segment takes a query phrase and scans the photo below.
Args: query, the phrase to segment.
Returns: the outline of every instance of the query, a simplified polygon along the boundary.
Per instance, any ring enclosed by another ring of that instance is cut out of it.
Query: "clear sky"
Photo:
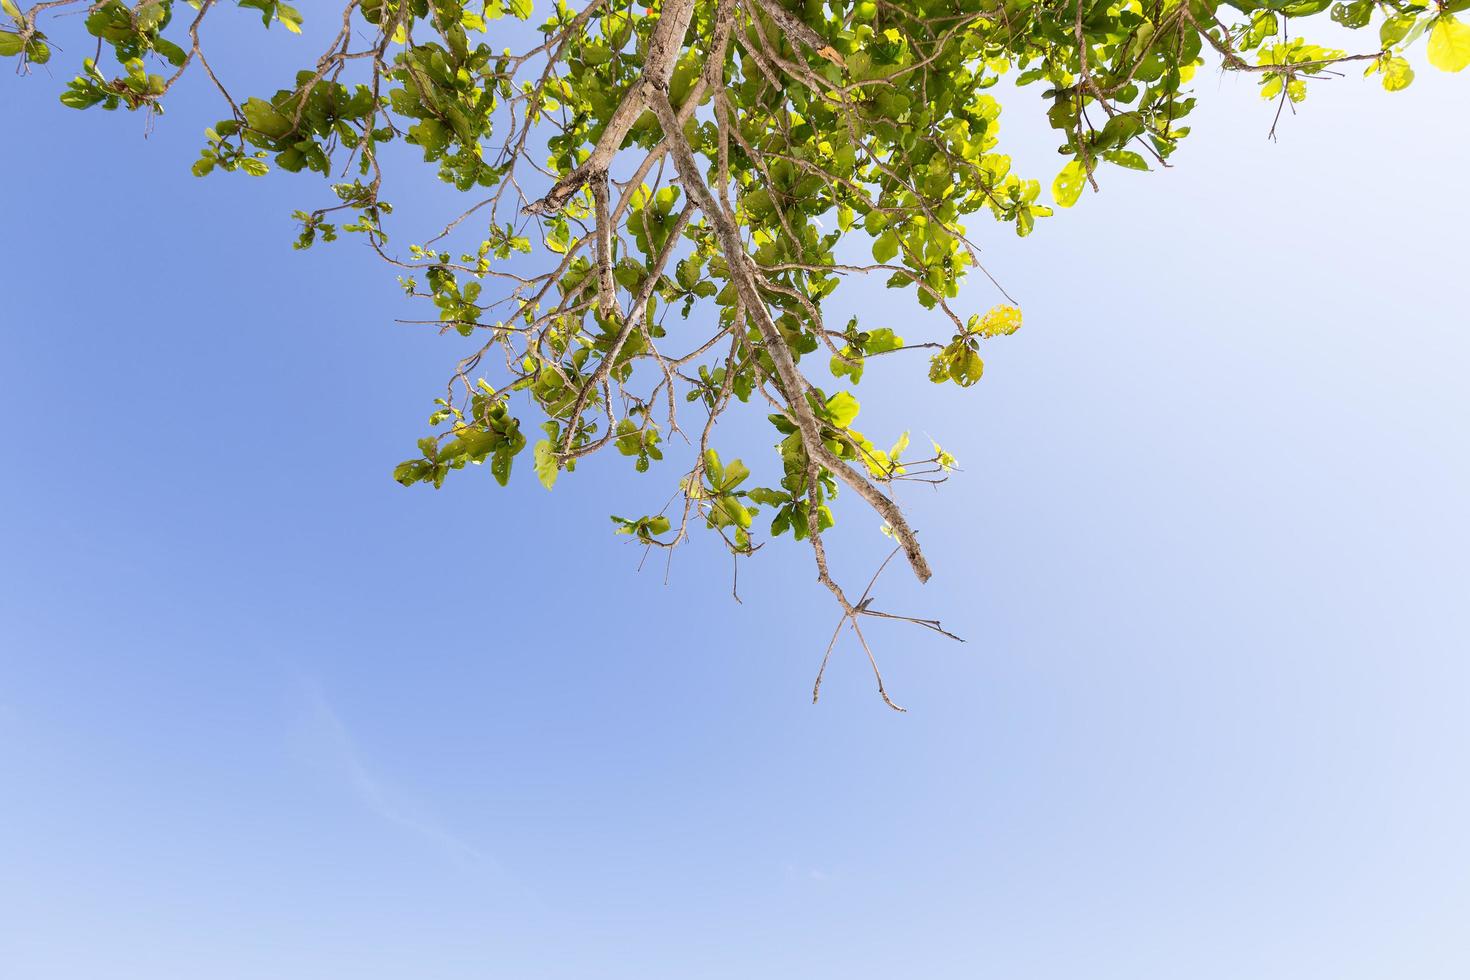
[[[636,474],[621,456],[585,466],[546,494],[522,460],[509,490],[474,469],[437,492],[393,484],[461,342],[391,322],[415,315],[382,267],[353,244],[293,254],[289,210],[319,198],[310,180],[187,175],[202,128],[219,114],[190,86],[146,140],[140,118],[59,108],[59,77],[1,78],[0,436],[7,458],[0,519],[0,978],[27,980],[895,977],[1174,980],[1461,980],[1470,974],[1470,517],[1466,83],[1420,65],[1419,81],[1398,96],[1353,76],[1323,84],[1269,144],[1270,111],[1247,81],[1202,74],[1194,132],[1167,173],[1117,174],[1028,239],[977,223],[992,269],[1026,310],[1022,332],[989,345],[985,380],[966,392],[926,384],[923,359],[872,366],[861,387],[866,432],[933,434],[965,467],[940,493],[907,496],[938,574],[922,588],[896,568],[876,590],[886,607],[943,617],[968,643],[874,627],[890,688],[909,714],[884,709],[857,650],[843,643],[815,708],[808,690],[835,615],[802,547],[778,541],[741,569],[742,605],[729,598],[729,559],[702,542],[678,554],[667,586],[606,518],[658,509],[675,473]],[[832,547],[846,581],[860,585],[886,548],[872,516],[848,504]],[[1051,135],[1015,101],[1002,132],[1022,166],[1048,181],[1059,164]],[[839,294],[911,338],[943,331],[939,321],[875,284]],[[223,62],[309,63],[303,42],[248,30]],[[770,440],[759,429],[731,451],[757,460]],[[998,298],[977,280],[964,300],[982,310]]]

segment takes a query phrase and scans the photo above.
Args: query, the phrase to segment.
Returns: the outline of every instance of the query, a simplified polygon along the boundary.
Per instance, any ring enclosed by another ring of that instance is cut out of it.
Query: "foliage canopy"
[[[613,518],[616,530],[651,548],[672,549],[703,524],[738,557],[751,554],[765,535],[808,541],[822,581],[860,641],[862,616],[901,618],[943,633],[937,622],[884,614],[849,596],[830,576],[823,543],[841,487],[873,507],[920,581],[931,575],[918,538],[893,498],[896,483],[943,480],[955,461],[937,445],[916,451],[905,434],[883,449],[857,428],[857,388],[870,359],[922,351],[930,382],[972,386],[983,376],[982,346],[1019,328],[1020,311],[1006,303],[984,312],[959,309],[960,285],[981,264],[967,222],[984,213],[1023,236],[1051,212],[1040,179],[1016,173],[999,143],[1000,102],[988,91],[1007,73],[1039,89],[1066,162],[1050,182],[1050,200],[1068,208],[1112,166],[1142,171],[1164,163],[1189,131],[1190,81],[1209,58],[1225,71],[1253,73],[1276,109],[1305,100],[1313,81],[1355,62],[1390,91],[1407,87],[1415,75],[1404,53],[1423,39],[1431,65],[1452,72],[1470,66],[1469,0],[668,0],[562,0],[550,9],[527,0],[350,0],[330,18],[326,50],[280,89],[239,98],[210,64],[204,28],[228,0],[47,0],[26,8],[1,0],[0,52],[25,68],[52,60],[54,36],[66,32],[90,53],[59,97],[64,106],[161,114],[170,89],[195,66],[218,92],[228,116],[210,128],[193,173],[313,171],[329,181],[328,202],[298,211],[300,249],[354,233],[395,270],[404,291],[433,305],[426,322],[470,340],[412,458],[394,470],[399,483],[441,485],[452,471],[483,462],[503,485],[520,457],[548,489],[585,456],[610,447],[647,471],[676,436],[691,449],[668,504],[649,515]],[[468,201],[436,237],[404,246],[390,239],[384,168],[401,142]],[[933,328],[916,338],[860,322],[828,323],[825,304],[848,275],[878,274],[932,313]],[[729,407],[752,404],[769,416],[776,450],[768,480],[716,444],[715,422]],[[302,13],[279,0],[233,0],[269,27],[301,33]],[[1327,19],[1365,36],[1359,53],[1312,43],[1297,32]],[[517,52],[493,42],[506,17],[539,25],[540,40]]]

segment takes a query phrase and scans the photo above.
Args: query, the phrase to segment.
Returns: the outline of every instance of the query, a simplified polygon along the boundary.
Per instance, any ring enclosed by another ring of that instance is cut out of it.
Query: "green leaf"
[[[1416,22],[1416,17],[1412,15],[1398,15],[1387,18],[1380,28],[1380,39],[1385,49],[1405,39]]]
[[[508,485],[514,454],[507,447],[503,446],[496,449],[491,458],[491,473],[501,487]]]
[[[962,347],[949,359],[949,377],[962,387],[968,387],[979,381],[983,374],[984,362],[976,352],[967,347]]]
[[[145,31],[153,31],[162,24],[168,12],[165,4],[157,0],[150,0],[140,7],[134,15],[134,21],[138,29]]]
[[[750,471],[741,460],[737,458],[731,461],[725,468],[719,488],[726,491],[733,490],[750,475]]]
[[[717,452],[712,448],[705,451],[704,458],[704,466],[712,487],[721,487],[724,481],[724,469],[721,463]]]
[[[277,18],[292,33],[300,34],[302,18],[297,10],[284,4],[277,3]]]
[[[778,537],[790,529],[792,509],[788,507],[783,507],[772,520],[770,531],[772,537]]]
[[[731,524],[741,528],[748,528],[752,521],[752,514],[732,495],[722,495],[716,499],[711,509],[710,518],[718,526],[725,526]]]
[[[86,109],[103,101],[105,97],[103,93],[83,79],[78,78],[70,82],[67,90],[61,94],[60,99],[63,105],[75,109]]]
[[[845,354],[846,360],[835,356],[830,359],[829,368],[834,377],[849,377],[853,383],[860,383],[864,370],[864,363],[862,357],[848,348]]]
[[[1349,3],[1339,2],[1334,4],[1331,10],[1331,16],[1333,20],[1351,29],[1357,29],[1367,25],[1371,18],[1373,10],[1373,3],[1369,0],[1354,0]]]
[[[870,355],[883,353],[900,349],[904,344],[903,338],[897,335],[889,328],[878,328],[867,332],[867,337],[863,344],[864,353]]]
[[[535,444],[533,451],[533,463],[535,472],[542,485],[549,490],[553,488],[559,474],[559,468],[556,457],[555,448],[550,440],[542,439]]]
[[[899,242],[897,236],[892,230],[883,232],[873,243],[872,254],[878,263],[886,264],[897,255],[899,248]]]
[[[1117,150],[1103,154],[1104,159],[1116,165],[1132,170],[1145,171],[1149,169],[1148,164],[1142,156],[1135,151]]]
[[[250,98],[240,106],[248,127],[271,139],[280,139],[290,132],[292,125],[291,119],[281,113],[270,103],[258,98]]]
[[[433,471],[433,465],[422,459],[404,461],[396,467],[393,474],[394,479],[403,486],[410,486],[416,483],[429,479]]]
[[[187,53],[178,45],[162,37],[158,37],[153,40],[154,49],[175,67],[181,67],[187,59]]]

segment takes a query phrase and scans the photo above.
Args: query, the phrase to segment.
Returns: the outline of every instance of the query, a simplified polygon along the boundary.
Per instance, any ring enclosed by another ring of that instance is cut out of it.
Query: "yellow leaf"
[[[1409,63],[1401,57],[1393,56],[1387,59],[1382,69],[1383,75],[1382,83],[1384,88],[1389,91],[1398,91],[1407,87],[1413,81],[1414,73]]]
[[[987,338],[1014,334],[1022,325],[1022,314],[1019,308],[1003,304],[994,307],[981,318],[976,332]]]
[[[1053,182],[1052,192],[1057,204],[1062,207],[1071,207],[1076,203],[1082,192],[1087,176],[1086,169],[1081,161],[1073,160],[1066,165]]]
[[[1470,26],[1461,23],[1451,15],[1446,14],[1436,20],[1431,30],[1428,45],[1428,55],[1430,63],[1439,69],[1449,72],[1458,72],[1470,65]]]

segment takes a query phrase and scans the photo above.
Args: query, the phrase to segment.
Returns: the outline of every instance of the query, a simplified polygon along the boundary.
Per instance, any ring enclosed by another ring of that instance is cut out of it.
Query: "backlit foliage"
[[[59,96],[66,107],[159,113],[182,74],[197,69],[219,93],[224,118],[209,128],[193,173],[314,171],[327,182],[326,200],[296,212],[299,248],[354,234],[393,267],[405,293],[426,304],[422,320],[468,342],[413,457],[394,470],[400,483],[439,486],[456,470],[483,464],[501,485],[525,469],[549,489],[586,456],[610,447],[641,472],[678,458],[670,502],[641,516],[613,517],[615,530],[650,548],[673,548],[703,525],[739,557],[784,534],[811,544],[819,573],[858,638],[871,600],[852,601],[829,575],[822,536],[835,523],[832,501],[845,488],[871,507],[921,581],[931,574],[919,540],[893,498],[898,483],[943,481],[955,461],[937,445],[915,452],[906,433],[879,443],[858,429],[858,387],[874,358],[905,358],[916,380],[972,386],[984,373],[983,348],[1021,327],[1018,308],[969,309],[959,290],[980,259],[971,237],[986,217],[1025,237],[1056,206],[1071,207],[1113,167],[1144,171],[1163,164],[1189,132],[1195,75],[1220,69],[1254,74],[1276,111],[1304,100],[1318,80],[1354,64],[1392,91],[1414,80],[1407,54],[1422,43],[1433,66],[1455,72],[1470,64],[1470,27],[1456,16],[1470,0],[772,0],[562,0],[352,0],[335,11],[265,0],[50,0],[25,9],[3,0],[0,52],[21,68],[52,64],[60,37],[75,73]],[[238,94],[209,62],[208,30],[245,30],[232,5],[274,31],[321,31],[321,55],[278,87]],[[384,171],[393,144],[408,145],[437,178],[466,195],[463,210],[429,240],[398,241]],[[1064,161],[1057,174],[1019,174],[1002,148],[995,86],[1005,76],[1040,91]],[[828,301],[848,275],[874,274],[928,312],[903,323],[828,322]],[[768,415],[775,455],[752,469],[720,442],[713,423],[734,405]],[[1363,39],[1354,53],[1306,39],[1328,19]]]

